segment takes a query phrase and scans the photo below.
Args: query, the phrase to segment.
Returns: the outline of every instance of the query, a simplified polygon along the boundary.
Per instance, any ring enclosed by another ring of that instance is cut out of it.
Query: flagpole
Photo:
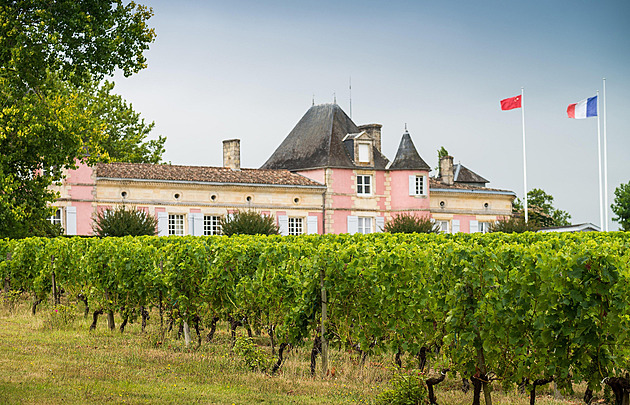
[[[603,78],[603,120],[604,140],[603,144],[604,152],[604,205],[605,231],[608,232],[609,230],[608,211],[609,207],[608,196],[608,187],[607,164],[607,138],[606,115],[606,78]]]
[[[597,112],[598,146],[598,165],[599,173],[598,177],[599,183],[599,192],[600,214],[600,230],[604,232],[604,220],[602,194],[602,168],[601,145],[601,137],[600,120],[599,97],[599,90],[597,90]]]
[[[521,106],[522,118],[523,140],[523,160],[524,172],[523,170],[524,176],[524,206],[525,222],[528,223],[528,198],[527,193],[526,156],[526,145],[525,130],[524,97],[524,89],[522,86],[521,91]]]

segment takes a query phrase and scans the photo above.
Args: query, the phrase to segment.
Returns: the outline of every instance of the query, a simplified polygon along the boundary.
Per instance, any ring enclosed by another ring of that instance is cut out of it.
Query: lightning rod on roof
[[[315,104],[314,98],[314,94],[313,92],[312,99],[312,106],[316,105]]]
[[[408,132],[407,125],[407,123],[405,123],[405,132]]]
[[[351,119],[352,117],[352,92],[351,79],[351,75],[349,78],[349,103],[350,101],[349,109],[349,113]]]
[[[333,91],[334,104],[337,104],[336,95],[335,91],[334,93]]]

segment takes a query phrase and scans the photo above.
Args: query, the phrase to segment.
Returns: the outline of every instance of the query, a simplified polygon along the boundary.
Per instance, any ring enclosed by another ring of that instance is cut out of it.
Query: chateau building
[[[418,152],[408,132],[403,133],[395,158],[391,161],[381,153],[381,124],[356,125],[337,104],[325,104],[311,107],[260,169],[243,169],[240,164],[240,140],[223,141],[223,167],[188,166],[122,163],[98,164],[92,167],[82,164],[75,170],[70,170],[60,186],[55,186],[60,196],[55,205],[58,209],[52,221],[61,223],[68,234],[91,235],[94,214],[103,209],[123,204],[134,206],[158,217],[158,235],[210,235],[220,233],[219,219],[237,210],[252,209],[275,218],[282,234],[333,233],[368,233],[382,231],[386,222],[402,212],[432,218],[439,223],[443,232],[486,232],[490,223],[510,215],[515,194],[511,191],[486,188],[487,180],[460,164],[454,165],[452,157],[446,156],[440,160],[440,175],[434,178],[429,176],[430,168]]]

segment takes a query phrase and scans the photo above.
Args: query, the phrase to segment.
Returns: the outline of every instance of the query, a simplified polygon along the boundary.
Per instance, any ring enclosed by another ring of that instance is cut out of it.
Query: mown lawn
[[[13,311],[0,307],[0,403],[6,404],[163,403],[196,404],[314,404],[371,403],[376,395],[387,387],[391,373],[392,359],[388,356],[371,360],[361,369],[347,353],[332,350],[330,364],[334,369],[334,376],[311,378],[309,373],[310,351],[308,347],[289,350],[281,373],[276,376],[250,371],[240,357],[231,353],[226,327],[221,325],[214,342],[202,344],[198,350],[186,349],[183,342],[172,335],[162,342],[158,329],[159,320],[156,313],[151,319],[146,333],[141,333],[139,324],[129,324],[124,334],[108,331],[105,317],[101,317],[96,331],[88,332],[90,322],[79,315],[69,326],[55,329],[49,327],[54,312],[45,304],[35,316],[29,315],[28,304],[24,302]],[[440,404],[472,404],[472,393],[464,394],[459,390],[459,379],[450,376],[436,389]],[[503,393],[497,385],[493,394],[494,404],[529,404],[528,397],[511,392]],[[544,388],[536,404],[579,404],[579,394],[565,400],[554,400]],[[269,351],[265,339],[259,339],[263,349]]]

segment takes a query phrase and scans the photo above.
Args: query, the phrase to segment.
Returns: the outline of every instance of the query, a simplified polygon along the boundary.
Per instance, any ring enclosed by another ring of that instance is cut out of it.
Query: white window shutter
[[[190,215],[193,216],[194,220],[194,233],[191,233],[192,235],[197,236],[203,236],[204,234],[204,217],[202,213],[195,213]]]
[[[428,191],[429,183],[427,176],[422,176],[423,178],[423,182],[422,195],[428,195]]]
[[[76,207],[70,206],[66,208],[66,234],[69,235],[77,235],[77,224]]]
[[[385,224],[385,219],[386,218],[377,216],[375,219],[376,228],[375,231],[378,232],[383,232]]]
[[[157,214],[158,228],[158,236],[168,236],[168,213],[164,212],[158,212]]]
[[[308,216],[307,219],[307,234],[318,234],[318,220],[317,216]]]
[[[284,215],[280,215],[282,216],[278,216],[278,221],[280,234],[284,236],[288,235],[288,216]]]
[[[471,220],[470,223],[470,233],[475,233],[479,232],[479,225],[477,220]]]
[[[416,176],[414,175],[409,175],[409,196],[416,195]]]
[[[190,235],[195,235],[194,230],[195,223],[194,222],[194,214],[190,213],[192,214],[188,214],[188,220],[189,224],[188,229],[189,232],[187,233]]]
[[[458,220],[452,220],[452,233],[454,234],[460,232],[460,221]]]
[[[356,216],[348,216],[347,219],[347,230],[349,234],[354,234],[358,232],[358,217]]]

